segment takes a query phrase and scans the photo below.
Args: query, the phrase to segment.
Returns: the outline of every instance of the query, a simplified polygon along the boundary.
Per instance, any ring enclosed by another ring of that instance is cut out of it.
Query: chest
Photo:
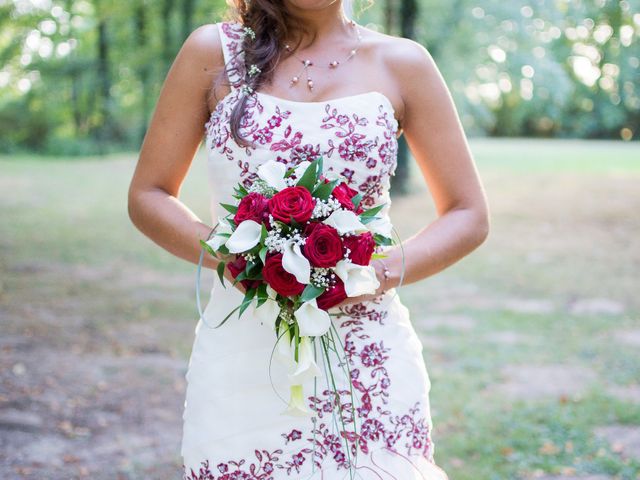
[[[363,201],[367,206],[379,202],[388,189],[390,176],[394,174],[397,160],[397,138],[398,124],[390,101],[381,93],[375,91],[319,102],[301,102],[283,99],[258,92],[248,97],[244,112],[238,124],[238,133],[251,143],[250,147],[239,145],[232,136],[231,127],[232,111],[242,94],[239,89],[233,91],[219,102],[205,126],[207,149],[210,163],[229,162],[234,163],[241,182],[247,186],[257,177],[257,167],[268,160],[280,161],[288,166],[294,166],[303,161],[311,161],[321,155],[326,169],[343,175],[355,189],[363,194]]]

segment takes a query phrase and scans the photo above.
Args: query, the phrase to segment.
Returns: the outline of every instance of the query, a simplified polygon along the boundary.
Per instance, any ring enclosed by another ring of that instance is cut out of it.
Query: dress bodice
[[[368,207],[385,203],[380,215],[388,215],[390,178],[395,173],[398,146],[397,135],[399,126],[392,103],[382,92],[373,91],[321,101],[308,102],[285,99],[257,91],[246,93],[243,89],[245,66],[241,48],[244,27],[238,22],[219,22],[218,26],[231,91],[218,102],[205,126],[209,181],[217,201],[212,202],[212,216],[224,215],[216,203],[230,200],[233,185],[239,181],[248,186],[257,176],[257,167],[270,160],[277,160],[291,167],[305,160],[313,160],[322,154],[325,170],[340,174],[348,179],[352,187],[363,195],[362,204]],[[233,108],[243,95],[248,95],[244,114],[240,123],[240,134],[255,144],[245,148],[234,141],[230,131],[230,119]]]

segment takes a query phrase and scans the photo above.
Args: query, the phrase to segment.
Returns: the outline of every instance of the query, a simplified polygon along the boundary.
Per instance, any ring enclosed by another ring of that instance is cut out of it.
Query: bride
[[[390,177],[396,172],[398,137],[403,134],[433,198],[438,216],[434,221],[372,261],[381,287],[373,294],[347,299],[331,308],[346,360],[337,367],[348,367],[355,391],[308,384],[297,408],[309,415],[289,416],[281,399],[287,387],[287,369],[272,360],[274,336],[249,310],[241,319],[232,318],[220,328],[209,328],[242,301],[244,287],[214,285],[202,317],[198,321],[188,370],[182,442],[183,478],[188,480],[277,479],[447,479],[435,462],[429,402],[430,381],[422,355],[423,346],[412,325],[408,308],[401,301],[397,287],[434,275],[470,253],[484,241],[489,231],[488,207],[480,179],[448,89],[429,52],[416,42],[375,32],[348,18],[340,0],[235,0],[225,21],[200,26],[187,38],[168,73],[145,138],[129,191],[129,216],[138,229],[164,249],[194,264],[199,262],[201,240],[208,240],[213,226],[199,219],[179,198],[181,186],[203,137],[207,151],[212,223],[226,214],[218,202],[232,203],[233,186],[241,183],[248,188],[257,177],[258,167],[273,160],[291,167],[323,155],[326,171],[343,178],[368,207],[384,205],[379,215],[390,226]],[[215,269],[221,259],[206,255],[203,266]],[[233,279],[227,263],[224,276]],[[336,402],[342,407],[332,414]]]

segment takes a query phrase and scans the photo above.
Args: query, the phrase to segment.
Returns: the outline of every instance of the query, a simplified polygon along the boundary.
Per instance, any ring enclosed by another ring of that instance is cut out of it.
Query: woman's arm
[[[151,121],[142,145],[137,165],[128,191],[128,213],[135,226],[153,241],[178,257],[194,263],[198,262],[201,247],[198,240],[208,238],[212,227],[204,223],[186,206],[178,198],[182,184],[203,137],[205,123],[209,114],[207,99],[211,92],[215,77],[224,65],[219,35],[214,23],[197,28],[187,38],[177,56],[165,80]],[[216,261],[210,255],[205,255],[204,265],[215,269]]]
[[[404,241],[405,271],[402,284],[410,284],[434,274],[459,260],[483,243],[489,233],[489,217],[487,200],[462,127],[449,91],[432,57],[423,46],[411,40],[399,39],[402,46],[394,50],[393,70],[397,79],[404,105],[401,123],[408,146],[418,164],[435,203],[438,218]],[[397,286],[400,279],[402,260],[401,248],[393,248],[384,262],[391,274],[386,289]],[[380,273],[382,262],[374,262]]]

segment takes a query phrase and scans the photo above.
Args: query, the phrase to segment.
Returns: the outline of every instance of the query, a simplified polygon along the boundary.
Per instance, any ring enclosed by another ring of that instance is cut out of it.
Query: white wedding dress
[[[303,386],[313,417],[294,417],[283,414],[289,393],[286,366],[271,357],[276,338],[275,333],[252,316],[249,308],[240,319],[233,315],[221,328],[210,328],[242,301],[242,294],[233,287],[222,288],[216,277],[203,317],[198,323],[188,370],[182,445],[184,480],[298,479],[443,480],[448,476],[434,463],[429,400],[430,382],[422,355],[423,347],[410,321],[409,312],[392,289],[374,300],[331,311],[344,314],[332,319],[341,339],[355,389],[350,392],[344,371],[335,359],[332,370],[340,387],[337,395],[328,385],[326,376]],[[368,206],[387,203],[381,214],[388,218],[389,180],[396,166],[398,124],[392,104],[384,94],[374,91],[319,102],[303,102],[284,99],[258,92],[249,96],[241,133],[257,143],[257,148],[239,147],[230,135],[229,120],[232,108],[242,95],[243,62],[241,49],[242,27],[236,22],[222,22],[218,24],[232,89],[217,105],[206,126],[212,221],[227,213],[217,203],[232,203],[233,187],[239,182],[251,184],[259,165],[273,158],[291,165],[323,155],[325,170],[334,170],[350,179],[352,186],[364,195],[363,202]],[[331,415],[333,404],[339,400],[343,407],[340,414]]]

